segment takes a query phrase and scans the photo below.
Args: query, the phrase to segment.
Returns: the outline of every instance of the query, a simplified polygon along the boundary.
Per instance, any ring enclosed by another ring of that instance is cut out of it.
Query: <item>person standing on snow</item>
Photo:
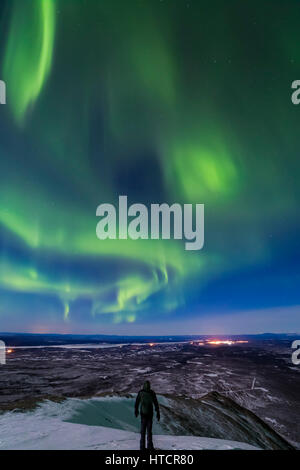
[[[146,430],[147,432],[147,449],[151,451],[154,450],[152,438],[153,408],[154,404],[158,422],[160,419],[160,414],[159,405],[156,396],[155,392],[151,389],[149,380],[144,382],[143,388],[138,393],[135,404],[135,416],[138,417],[140,408],[141,422],[141,429],[140,450],[145,450],[145,446]]]

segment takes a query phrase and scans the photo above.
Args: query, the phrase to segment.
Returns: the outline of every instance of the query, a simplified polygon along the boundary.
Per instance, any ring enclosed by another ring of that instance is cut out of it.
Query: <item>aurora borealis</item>
[[[120,0],[7,0],[0,3],[1,47],[0,78],[6,82],[7,104],[0,109],[0,331],[123,333],[127,334],[233,332],[300,331],[299,206],[300,195],[299,174],[299,140],[300,108],[291,103],[291,83],[300,77],[300,5],[297,0],[277,1]],[[119,195],[127,195],[130,203],[205,203],[205,247],[199,252],[185,252],[183,240],[99,240],[96,236],[96,207],[102,203],[116,204]]]

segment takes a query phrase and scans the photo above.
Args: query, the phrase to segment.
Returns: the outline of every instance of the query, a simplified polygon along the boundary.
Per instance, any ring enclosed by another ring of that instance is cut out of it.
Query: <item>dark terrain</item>
[[[15,409],[27,409],[35,406],[38,401],[47,398],[58,401],[68,397],[78,397],[85,398],[110,394],[127,394],[136,393],[145,379],[149,379],[154,389],[159,393],[167,396],[172,400],[187,398],[197,400],[211,392],[217,392],[231,403],[239,405],[253,412],[280,435],[295,445],[299,445],[300,423],[300,366],[294,366],[291,361],[291,339],[264,338],[263,340],[252,339],[249,343],[229,345],[200,345],[196,342],[154,344],[152,347],[146,342],[140,344],[104,345],[99,343],[62,347],[15,347],[7,357],[7,364],[0,367],[0,407],[1,411]],[[215,403],[220,395],[210,395]],[[211,429],[206,432],[213,437],[214,431]]]

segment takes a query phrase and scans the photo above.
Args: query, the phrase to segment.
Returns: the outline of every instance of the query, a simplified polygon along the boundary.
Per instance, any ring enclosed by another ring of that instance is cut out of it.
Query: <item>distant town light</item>
[[[244,340],[245,341],[240,340],[236,341],[232,340],[211,340],[206,342],[208,343],[206,344],[217,345],[231,345],[243,343],[248,343],[248,341]]]

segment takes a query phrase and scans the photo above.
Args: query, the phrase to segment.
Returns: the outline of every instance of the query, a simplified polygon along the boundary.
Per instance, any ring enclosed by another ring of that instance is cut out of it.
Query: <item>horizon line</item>
[[[26,332],[6,331],[0,331],[0,335],[6,335],[4,334],[13,335],[29,335],[44,336],[48,335],[65,336],[104,336],[125,337],[129,337],[133,338],[138,337],[152,337],[179,337],[212,336],[217,336],[221,337],[232,336],[251,336],[274,335],[300,335],[300,332],[275,332],[269,331],[257,333],[230,333],[226,334],[210,333],[184,334],[167,334],[139,335],[122,334],[104,333],[49,333],[51,332],[43,333]]]

